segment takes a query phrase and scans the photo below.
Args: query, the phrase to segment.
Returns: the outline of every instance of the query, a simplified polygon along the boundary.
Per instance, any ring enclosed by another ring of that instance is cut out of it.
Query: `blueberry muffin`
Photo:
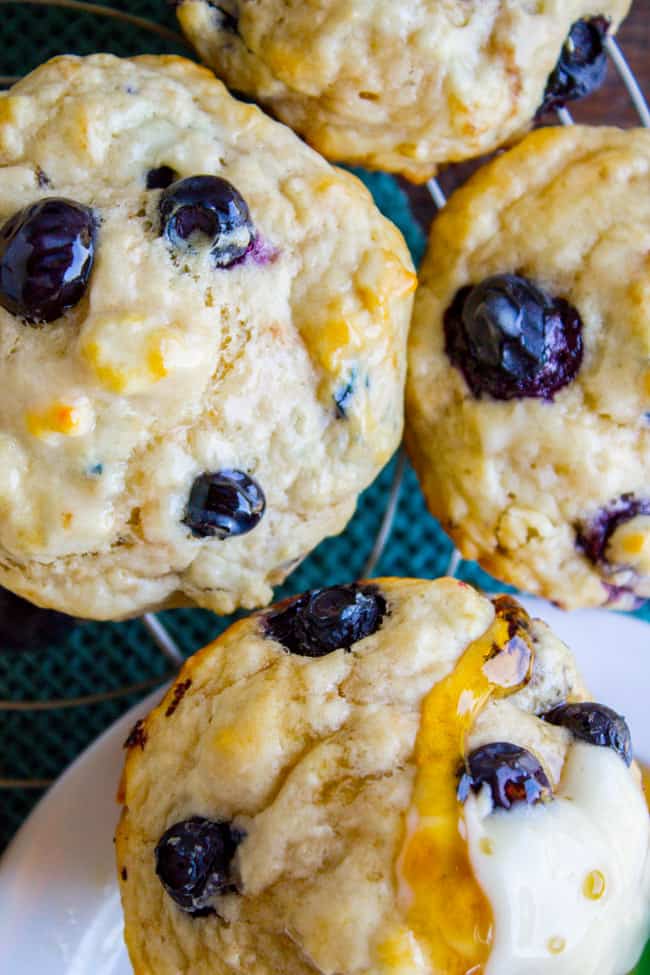
[[[342,531],[358,499],[401,440],[407,332],[416,280],[403,237],[377,210],[365,188],[352,176],[331,167],[282,125],[231,97],[210,72],[184,59],[147,57],[125,60],[100,56],[54,59],[0,97],[0,585],[46,607],[97,619],[125,617],[155,607],[194,603],[221,612],[266,604],[275,585],[324,537]]]
[[[462,582],[387,579],[307,593],[235,625],[188,662],[161,704],[131,732],[121,794],[124,807],[117,835],[117,858],[129,951],[136,975],[418,975],[514,975],[624,975],[636,964],[650,921],[650,823],[625,719],[603,705],[589,700],[568,649],[508,596],[491,602]]]
[[[456,194],[434,223],[422,273],[410,344],[410,377],[407,390],[408,442],[429,506],[467,559],[475,559],[501,579],[547,597],[566,608],[606,605],[629,609],[650,596],[650,150],[649,132],[580,128],[549,129],[531,134],[519,147],[489,165]]]
[[[604,40],[607,32],[614,32],[630,8],[630,0],[490,0],[412,0],[408,4],[381,0],[313,0],[288,3],[284,0],[179,0],[179,22],[203,59],[233,88],[252,96],[329,158],[400,173],[419,183],[434,174],[437,164],[485,154],[521,133],[539,110],[548,110],[589,93],[603,82],[607,67]]]

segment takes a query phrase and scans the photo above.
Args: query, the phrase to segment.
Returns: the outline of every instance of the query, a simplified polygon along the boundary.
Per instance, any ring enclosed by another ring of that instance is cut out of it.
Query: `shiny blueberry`
[[[519,803],[532,805],[551,798],[552,792],[550,782],[538,759],[524,748],[506,742],[499,742],[486,745],[477,749],[469,755],[458,789],[458,797],[461,802],[465,802],[471,791],[479,793],[484,785],[489,786],[494,806],[506,810]]]
[[[291,652],[303,656],[320,657],[341,648],[349,650],[353,644],[369,636],[378,630],[387,611],[386,601],[375,586],[351,584],[308,592],[291,602],[286,608],[265,617],[264,624],[266,635],[280,643]]]
[[[540,112],[545,112],[563,107],[567,102],[583,98],[599,88],[604,82],[607,71],[607,56],[604,43],[609,27],[609,22],[607,18],[600,16],[587,20],[580,20],[574,23],[563,47],[559,61],[549,78]]]
[[[445,314],[444,325],[447,356],[462,373],[474,396],[478,398],[485,394],[500,400],[529,397],[551,400],[558,390],[570,383],[579,371],[583,357],[582,323],[578,312],[564,300],[551,298],[526,277],[510,274],[492,276],[476,286],[461,289]]]
[[[632,746],[630,730],[624,718],[611,709],[601,704],[589,702],[560,705],[543,716],[546,721],[569,730],[575,738],[593,745],[613,749],[630,766],[632,759]]]
[[[94,262],[96,234],[96,222],[93,213],[89,208],[70,200],[58,198],[48,198],[29,206],[13,215],[0,230],[0,304],[11,313],[32,322],[51,322],[78,303],[85,293]]]
[[[628,492],[609,505],[600,509],[594,517],[578,526],[577,531],[576,543],[579,550],[594,564],[608,563],[606,555],[610,539],[620,526],[633,519],[640,516],[650,515],[650,499],[641,499]]]
[[[235,187],[225,180],[216,176],[199,175],[174,182],[162,192],[160,201],[161,231],[176,250],[194,249],[206,242],[217,267],[229,267],[246,255],[254,242],[255,234],[247,204]]]
[[[178,173],[172,168],[166,165],[148,170],[146,177],[146,186],[148,190],[161,189],[165,189],[178,179]]]
[[[179,907],[196,918],[215,913],[212,903],[216,896],[237,891],[237,887],[233,876],[232,863],[238,846],[246,835],[227,822],[216,822],[200,817],[193,817],[174,825],[164,833],[155,850],[156,873],[166,891]]]
[[[67,638],[78,623],[74,618],[52,610],[41,609],[5,589],[0,589],[0,652],[8,652],[44,649],[59,644]]]
[[[225,469],[218,472],[201,474],[193,483],[185,516],[184,523],[190,527],[192,534],[198,537],[215,536],[222,539],[247,533],[254,529],[264,515],[266,503],[264,493],[258,483],[245,473],[238,470]]]

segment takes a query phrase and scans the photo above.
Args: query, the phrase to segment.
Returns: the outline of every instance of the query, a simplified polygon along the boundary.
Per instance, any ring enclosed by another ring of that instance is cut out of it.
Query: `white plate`
[[[17,836],[0,865],[0,959],[10,960],[11,975],[133,975],[122,941],[122,920],[117,886],[114,877],[112,834],[118,817],[115,796],[123,755],[122,745],[133,723],[161,697],[159,691],[133,709],[83,754],[42,801]],[[587,612],[568,615],[536,600],[524,600],[529,610],[545,619],[576,653],[593,694],[629,717],[638,754],[650,759],[650,723],[646,695],[650,670],[650,626],[634,619],[601,612]]]

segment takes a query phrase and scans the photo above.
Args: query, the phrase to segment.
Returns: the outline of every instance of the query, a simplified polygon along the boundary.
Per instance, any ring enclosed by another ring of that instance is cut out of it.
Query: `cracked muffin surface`
[[[605,32],[614,32],[630,7],[629,0],[546,0],[532,4],[526,0],[417,0],[405,4],[385,0],[255,0],[182,0],[178,8],[179,22],[201,56],[232,88],[252,96],[329,158],[395,172],[419,182],[431,177],[438,164],[486,154],[524,131],[543,103],[551,107],[585,95],[602,81],[607,64],[602,45]]]
[[[458,580],[379,579],[304,594],[240,622],[188,661],[162,702],[130,735],[120,795],[124,807],[115,842],[127,941],[135,975],[310,975],[460,975],[479,969],[490,975],[576,975],[626,975],[638,959],[650,919],[650,823],[625,719],[588,697],[569,650],[510,597],[489,600]]]
[[[468,559],[475,559],[501,579],[570,608],[605,605],[631,609],[650,596],[650,135],[643,131],[577,127],[571,130],[549,129],[531,134],[516,148],[489,165],[456,194],[435,221],[422,271],[410,341],[407,393],[408,445],[430,508]]]
[[[0,584],[41,605],[89,618],[120,618],[160,606],[197,604],[218,612],[263,605],[292,567],[325,537],[343,530],[358,497],[391,455],[401,438],[406,336],[416,279],[401,233],[381,216],[361,182],[330,165],[262,111],[233,99],[209,71],[178,57],[144,57],[128,60],[98,56],[55,58],[0,97]]]

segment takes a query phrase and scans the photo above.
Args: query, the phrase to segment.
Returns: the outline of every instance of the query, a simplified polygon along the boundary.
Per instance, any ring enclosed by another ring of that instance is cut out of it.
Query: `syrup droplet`
[[[601,899],[604,895],[606,890],[606,879],[603,873],[599,870],[594,870],[589,873],[585,879],[583,886],[583,890],[584,896],[588,899],[596,901]]]
[[[482,853],[487,856],[492,856],[494,853],[494,846],[492,841],[487,837],[482,837],[479,843],[479,847]]]
[[[550,954],[557,955],[563,953],[566,947],[566,939],[560,936],[550,938],[547,945]]]

